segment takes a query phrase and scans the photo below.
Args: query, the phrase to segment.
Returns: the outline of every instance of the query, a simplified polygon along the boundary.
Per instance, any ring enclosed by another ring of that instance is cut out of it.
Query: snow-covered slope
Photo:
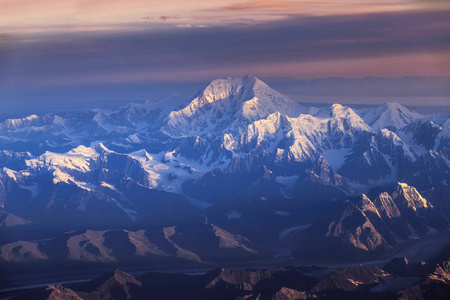
[[[222,242],[230,240],[233,248],[243,240],[224,231],[204,229],[212,221],[244,231],[256,230],[251,239],[264,240],[264,257],[269,235],[287,228],[295,228],[311,222],[307,239],[329,237],[338,251],[340,241],[353,243],[347,236],[355,237],[358,248],[369,252],[381,246],[394,246],[396,241],[429,233],[429,227],[446,228],[447,224],[440,221],[433,206],[450,215],[448,184],[450,176],[450,114],[425,118],[395,103],[387,103],[376,108],[356,110],[337,104],[319,108],[304,107],[275,91],[253,75],[240,78],[215,80],[190,100],[174,95],[168,99],[128,105],[115,110],[95,110],[42,115],[0,122],[0,226],[30,226],[24,230],[39,232],[60,228],[62,232],[90,228],[153,228],[150,232],[139,231],[147,246],[162,238],[175,246],[165,245],[172,252],[181,249],[176,245],[190,229],[203,241]],[[131,249],[119,231],[113,230],[126,254]],[[386,191],[377,198],[356,197],[362,193],[374,194],[378,189]],[[417,191],[434,194],[435,202]],[[338,217],[325,223],[324,214]],[[302,245],[319,245],[322,249],[325,244],[308,242]]]
[[[266,117],[270,114],[277,112],[292,117],[296,117],[302,112],[302,108],[294,101],[272,89],[256,77],[252,76],[246,76],[233,79],[229,78],[214,80],[193,99],[189,105],[178,111],[174,111],[170,113],[167,124],[162,130],[172,136],[190,136],[203,135],[210,132],[225,131],[235,132],[244,129],[253,122]]]
[[[421,168],[431,172],[439,165],[439,171],[433,174],[431,181],[444,179],[449,168],[450,155],[449,120],[442,116],[437,124],[396,103],[386,103],[376,108],[355,110],[337,103],[320,109],[302,106],[272,89],[259,79],[252,76],[214,80],[189,101],[176,95],[160,101],[149,101],[139,104],[131,104],[116,110],[94,110],[83,112],[54,114],[7,120],[0,124],[0,147],[13,150],[0,158],[5,166],[16,172],[23,171],[36,174],[43,170],[51,172],[56,182],[83,183],[99,186],[104,180],[95,179],[101,169],[113,170],[131,178],[147,188],[183,193],[183,184],[190,180],[196,180],[217,168],[231,173],[240,171],[253,172],[263,166],[268,169],[263,172],[272,176],[298,176],[322,157],[327,165],[346,180],[366,186],[402,180],[410,176],[419,176]],[[30,151],[29,155],[14,155],[19,152]]]
[[[7,119],[3,122],[0,125],[0,130],[15,130],[28,126],[37,125],[39,121],[39,117],[36,115],[31,115],[29,116],[24,118],[12,119]]]
[[[297,161],[304,161],[308,159],[316,159],[319,153],[334,149],[349,149],[354,145],[354,141],[358,140],[358,135],[371,132],[371,128],[357,115],[350,108],[342,106],[338,104],[335,104],[330,107],[322,110],[314,116],[303,114],[295,118],[291,118],[278,112],[270,115],[266,118],[255,122],[248,126],[246,131],[242,135],[239,142],[236,146],[246,152],[257,150],[262,150],[270,152],[276,152],[277,158],[281,160],[282,158]]]
[[[357,111],[363,120],[374,129],[379,130],[385,128],[392,129],[396,130],[402,128],[411,123],[415,121],[420,120],[423,116],[395,102],[387,102],[376,108],[367,108]]]

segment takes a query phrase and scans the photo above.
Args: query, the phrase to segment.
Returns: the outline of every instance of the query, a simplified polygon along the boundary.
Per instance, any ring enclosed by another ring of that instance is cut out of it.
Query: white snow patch
[[[138,214],[135,210],[129,209],[123,206],[123,204],[118,201],[119,200],[113,198],[113,201],[114,199],[116,205],[123,211],[124,211],[133,222],[136,222],[136,217]],[[102,181],[101,184],[102,187],[105,187],[110,189],[116,192],[121,195],[123,194],[117,189],[117,188],[112,185]]]
[[[34,185],[27,186],[23,185],[19,185],[20,188],[25,189],[30,191],[32,195],[32,199],[33,199],[37,196],[38,192],[38,188],[37,184],[32,184]]]
[[[15,181],[17,181],[17,172],[6,167],[4,167],[3,170],[4,173]]]
[[[230,151],[233,151],[234,146],[236,142],[231,134],[225,134],[223,137],[223,144],[226,149]]]
[[[438,138],[446,138],[450,137],[450,118],[442,125],[442,129],[438,136]]]
[[[130,135],[127,140],[132,143],[136,143],[137,144],[142,142],[139,138],[137,134],[137,133]]]
[[[397,134],[405,144],[409,146],[409,147],[415,154],[419,156],[426,153],[427,151],[427,149],[422,145],[417,144],[414,140],[413,133],[411,132],[398,131]]]
[[[109,189],[114,191],[123,196],[123,195],[116,187],[112,185],[102,181],[101,184],[102,187],[105,187]]]
[[[75,184],[84,189],[90,191],[94,190],[98,187],[96,185],[83,182],[77,181],[73,183],[75,183]]]
[[[174,151],[168,152],[167,153],[161,152],[157,154],[148,154],[145,150],[141,150],[128,154],[133,158],[139,161],[142,165],[147,173],[148,185],[153,188],[179,194],[182,194],[182,184],[189,179],[197,179],[202,175],[213,170],[218,167],[223,167],[229,164],[231,160],[229,160],[214,163],[208,166],[200,161],[196,161],[190,160],[180,155],[176,156]],[[202,159],[209,162],[211,153],[207,153]]]
[[[375,108],[368,108],[362,109],[357,111],[364,121],[371,126],[374,130],[380,130],[384,128],[391,128],[398,129],[402,128],[411,123],[424,117],[423,116],[395,102],[387,102]]]
[[[283,196],[284,196],[289,199],[293,198],[292,197],[292,190],[294,185],[298,179],[299,177],[298,175],[295,175],[291,176],[277,176],[276,178],[276,182],[280,184],[280,190]]]
[[[350,139],[355,142],[355,135],[359,132],[371,132],[373,131],[352,109],[335,104],[333,106],[322,109],[317,115],[313,116],[303,114],[297,117],[293,118],[283,115],[278,112],[271,114],[267,118],[256,121],[247,126],[246,130],[242,134],[240,138],[240,146],[254,146],[255,143],[257,148],[262,148],[267,151],[272,153],[276,151],[276,156],[279,161],[285,157],[294,161],[304,161],[316,158],[320,152],[324,152],[325,159],[330,160],[332,167],[339,168],[343,163],[343,155],[348,153],[349,149],[323,151],[330,148],[330,138],[337,136],[342,136],[341,141],[336,141],[333,146],[335,149],[342,147],[344,140]],[[290,142],[287,146],[279,150],[277,148],[282,139]]]
[[[114,199],[115,200],[115,204],[123,211],[124,211],[133,222],[136,222],[136,218],[138,214],[135,210],[129,209],[124,207],[118,200]]]
[[[332,149],[326,150],[321,152],[321,156],[324,157],[327,162],[335,171],[339,169],[345,162],[346,161],[346,157],[349,153],[352,150],[348,148],[341,148],[339,149]]]
[[[117,188],[112,185],[102,181],[101,184],[101,186],[106,187],[112,190],[117,191]]]
[[[196,199],[190,197],[186,197],[193,205],[201,209],[205,209],[209,207],[213,206],[213,204],[208,202]]]
[[[228,220],[235,220],[240,219],[243,215],[240,213],[234,210],[230,210],[229,212],[225,214],[227,216]]]
[[[390,139],[392,142],[394,146],[401,146],[406,156],[408,157],[414,162],[417,158],[416,154],[412,151],[410,147],[406,145],[402,139],[395,133],[387,129],[383,129],[380,131],[384,137]]]
[[[86,147],[82,145],[79,146],[67,152],[67,155],[74,156],[90,158],[95,158],[99,156],[99,155],[95,150],[93,147]]]
[[[110,132],[116,129],[118,127],[113,125],[112,126],[109,122],[108,124],[107,116],[100,110],[98,110],[97,114],[94,116],[92,120],[95,122],[102,128],[108,132]]]
[[[300,231],[308,229],[312,224],[304,224],[306,225],[301,225],[287,228],[283,230],[279,233],[278,239],[281,240],[286,238],[289,234]]]
[[[62,171],[58,168],[53,167],[53,183],[56,184],[60,182],[66,183],[70,185],[76,185],[81,188],[90,191],[94,190],[96,187],[96,185],[91,184],[84,182],[75,180],[72,176]]]
[[[48,151],[43,154],[37,158],[24,161],[28,166],[32,168],[49,167],[57,167],[58,169],[67,170],[67,169],[74,170],[84,173],[90,171],[90,166],[91,160],[97,158],[100,154],[92,147],[86,147],[82,145],[77,147],[64,154],[50,152]]]
[[[366,161],[369,166],[372,166],[371,160],[369,156],[368,157],[368,153],[367,151],[363,153],[363,157],[364,157]]]

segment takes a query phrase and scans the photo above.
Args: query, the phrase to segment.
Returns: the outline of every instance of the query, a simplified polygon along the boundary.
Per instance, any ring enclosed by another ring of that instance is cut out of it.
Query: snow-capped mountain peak
[[[201,135],[207,132],[213,132],[222,131],[226,129],[239,130],[245,129],[250,123],[264,118],[273,113],[278,112],[284,115],[295,117],[299,115],[301,111],[301,106],[289,98],[272,89],[259,79],[253,76],[248,75],[238,78],[233,78],[218,79],[211,82],[208,86],[198,93],[196,97],[185,108],[170,113],[167,124],[164,128],[165,132],[173,136],[192,136]]]
[[[371,128],[364,121],[354,110],[349,107],[344,106],[340,104],[334,103],[331,107],[327,107],[320,110],[313,116],[322,119],[329,119],[333,127],[339,128],[341,131],[345,129],[350,129],[367,131],[371,131]]]
[[[79,146],[69,151],[67,154],[75,156],[92,157],[96,157],[99,155],[93,147],[86,147],[82,145]]]
[[[396,102],[387,102],[375,108],[367,108],[359,110],[359,115],[363,118],[366,123],[370,125],[373,129],[378,130],[385,128],[392,129],[398,129],[402,128],[411,123],[422,118],[421,115],[403,106]]]
[[[39,117],[38,116],[33,114],[27,117],[14,119],[7,119],[0,125],[0,129],[17,129],[22,127],[29,126],[38,121]]]
[[[0,144],[6,149],[17,151],[29,150],[33,155],[22,152],[4,153],[0,156],[1,165],[15,171],[23,170],[32,174],[48,171],[65,182],[86,182],[97,186],[100,181],[81,174],[90,173],[99,168],[116,168],[143,186],[184,194],[183,186],[188,181],[197,179],[220,167],[226,175],[242,170],[260,172],[259,166],[263,165],[276,176],[301,176],[304,172],[298,172],[322,157],[331,168],[346,180],[359,184],[377,184],[400,180],[408,182],[417,178],[426,178],[433,183],[448,177],[449,171],[448,157],[450,124],[447,114],[441,117],[418,120],[422,116],[396,103],[386,103],[376,108],[357,110],[337,103],[320,109],[307,109],[272,89],[259,79],[253,76],[214,80],[189,101],[175,94],[168,99],[128,105],[115,110],[94,110],[72,113],[50,114],[19,119],[11,119],[0,123]],[[427,170],[431,176],[424,177],[422,170]],[[32,179],[28,179],[27,186],[31,186]]]
[[[99,142],[100,143],[93,143],[90,148],[94,149],[97,153],[101,154],[102,153],[110,153],[114,151],[109,150],[103,143]]]

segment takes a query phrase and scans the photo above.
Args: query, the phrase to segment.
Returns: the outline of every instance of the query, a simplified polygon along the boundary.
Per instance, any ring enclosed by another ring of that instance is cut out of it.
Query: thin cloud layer
[[[450,2],[443,0],[428,1],[424,0],[363,1],[357,0],[324,0],[320,1],[300,0],[283,0],[279,1],[253,0],[244,1],[238,0],[219,0],[215,1],[199,0],[188,0],[184,1],[172,0],[166,0],[162,2],[157,0],[111,0],[107,1],[99,0],[81,0],[65,1],[43,0],[0,0],[0,25],[5,33],[25,33],[36,32],[36,28],[48,28],[44,32],[49,33],[60,30],[71,31],[91,31],[100,26],[105,27],[111,24],[117,25],[131,23],[137,20],[156,23],[161,20],[176,20],[170,16],[183,16],[183,21],[179,19],[180,24],[211,26],[220,24],[222,20],[232,20],[246,19],[255,22],[261,22],[285,19],[294,14],[301,14],[311,16],[329,16],[336,15],[385,13],[405,11],[450,10]]]
[[[179,15],[163,15],[158,18],[163,21],[169,20],[172,20],[181,19],[181,16]]]
[[[24,106],[31,112],[47,103],[47,108],[67,107],[84,99],[89,102],[104,100],[130,101],[134,99],[145,99],[149,96],[160,97],[169,90],[184,86],[186,97],[210,80],[219,77],[251,74],[264,78],[274,77],[309,78],[378,76],[385,77],[422,76],[450,76],[450,2],[445,0],[396,0],[392,1],[328,0],[319,1],[299,0],[268,1],[264,0],[219,0],[215,1],[141,0],[83,0],[65,1],[43,0],[0,0],[0,102],[16,103],[16,110],[24,114]],[[415,95],[432,96],[435,104],[448,102],[449,88],[439,84],[436,93],[420,84],[408,89]],[[299,101],[308,96],[301,85],[281,83],[275,86]],[[364,87],[357,95],[366,93],[369,87]],[[354,90],[357,83],[347,89]],[[408,93],[408,102],[413,103]]]
[[[380,75],[399,74],[389,62],[393,57],[410,65],[403,75],[417,75],[425,71],[423,61],[416,61],[418,57],[430,57],[428,72],[434,71],[436,76],[449,74],[450,68],[448,63],[450,24],[447,12],[435,11],[430,12],[407,12],[337,16],[313,16],[295,15],[287,19],[248,26],[243,25],[199,27],[189,27],[188,23],[181,27],[162,27],[158,30],[138,24],[129,24],[128,29],[102,32],[76,32],[61,34],[19,37],[0,44],[2,55],[0,78],[4,83],[55,84],[130,81],[181,80],[192,79],[203,80],[216,74],[220,75],[253,73],[261,76],[277,76],[285,72],[292,76],[292,66],[306,64],[315,77],[334,76],[332,65],[337,62],[343,75],[346,71],[353,76]],[[370,74],[370,70],[353,71],[366,60],[379,60],[377,74]],[[314,71],[315,63],[320,70],[325,62],[332,69],[322,71],[322,75]],[[306,77],[309,70],[298,70],[297,76]]]

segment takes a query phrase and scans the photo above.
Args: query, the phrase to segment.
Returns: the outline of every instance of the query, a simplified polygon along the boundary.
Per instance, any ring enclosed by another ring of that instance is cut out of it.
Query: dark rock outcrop
[[[321,281],[316,285],[314,286],[313,290],[318,292],[330,290],[340,290],[352,292],[355,291],[362,286],[373,284],[378,282],[390,274],[376,267],[358,266],[343,269],[333,274],[329,277]]]
[[[390,273],[395,276],[407,276],[410,274],[409,265],[408,261],[406,257],[397,257],[395,258],[394,258],[383,267],[384,270]]]

